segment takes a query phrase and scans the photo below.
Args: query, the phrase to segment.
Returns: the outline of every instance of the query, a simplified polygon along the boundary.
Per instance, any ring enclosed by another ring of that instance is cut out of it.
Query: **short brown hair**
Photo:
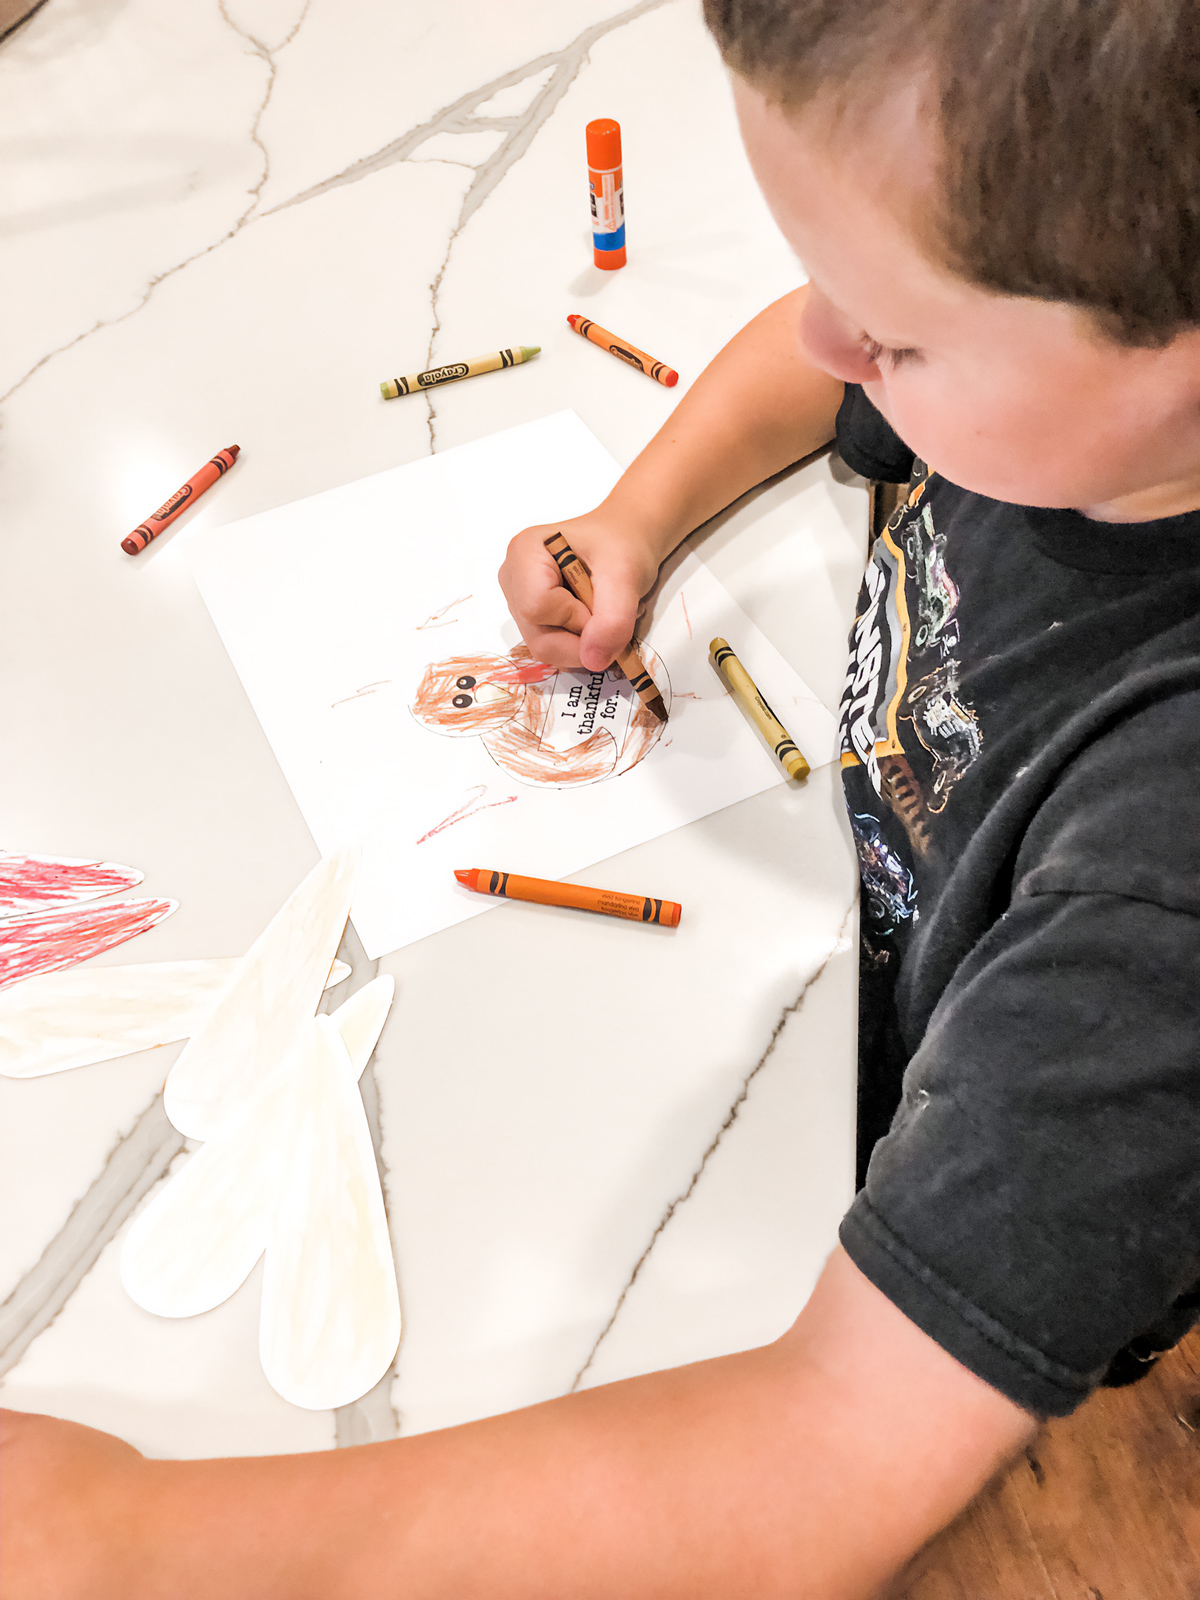
[[[940,203],[930,224],[932,246],[949,267],[969,281],[996,292],[1067,303],[1090,312],[1108,336],[1128,345],[1162,345],[1182,329],[1200,326],[1200,0],[704,0],[706,19],[730,68],[790,110],[823,93],[848,104],[878,97],[890,74],[926,72],[938,130]]]

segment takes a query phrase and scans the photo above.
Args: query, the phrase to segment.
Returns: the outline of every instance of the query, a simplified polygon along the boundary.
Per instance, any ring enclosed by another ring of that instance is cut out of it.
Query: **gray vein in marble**
[[[258,179],[248,190],[248,203],[232,225],[220,238],[150,278],[138,302],[120,315],[98,319],[93,325],[40,358],[0,398],[0,404],[9,399],[36,373],[49,362],[103,329],[119,325],[143,309],[160,285],[195,262],[212,253],[235,238],[254,217],[262,190],[270,171],[269,154],[258,132],[273,92],[277,70],[274,57],[293,40],[304,22],[311,0],[305,0],[299,18],[280,44],[270,48],[234,23],[227,12],[225,0],[218,0],[220,14],[233,33],[246,42],[267,67],[267,83],[251,124],[250,138],[262,154],[262,170]]]
[[[469,92],[370,156],[364,157],[341,172],[262,212],[256,209],[269,173],[269,154],[258,132],[272,94],[276,75],[275,56],[295,38],[307,15],[310,0],[306,0],[297,22],[279,45],[270,47],[232,21],[224,0],[218,0],[221,15],[230,28],[268,67],[268,81],[251,126],[250,137],[262,153],[263,171],[249,191],[249,204],[222,237],[151,278],[137,304],[116,317],[104,318],[40,358],[0,398],[2,405],[47,363],[105,328],[118,325],[142,310],[161,283],[230,242],[249,224],[369,176],[405,160],[434,134],[500,131],[508,135],[494,153],[480,163],[460,163],[474,172],[439,270],[431,286],[433,324],[426,359],[431,364],[433,344],[440,327],[437,311],[438,294],[456,235],[524,153],[580,71],[592,45],[608,33],[671,1],[644,0],[587,28],[561,50],[544,54]],[[473,109],[501,91],[551,68],[551,75],[521,114],[471,116]],[[431,453],[435,447],[436,412],[432,394],[426,394]]]
[[[145,1194],[163,1177],[186,1143],[168,1120],[159,1095],[141,1114],[130,1132],[116,1144],[99,1176],[72,1210],[65,1224],[0,1307],[0,1376],[14,1366],[34,1339],[50,1325]]]
[[[441,263],[430,286],[432,320],[425,365],[432,367],[434,347],[440,328],[439,301],[441,286],[457,236],[524,153],[577,77],[593,45],[606,34],[669,2],[665,0],[639,0],[638,4],[590,26],[560,50],[544,54],[472,90],[387,145],[331,177],[263,213],[264,217],[356,182],[410,158],[428,140],[439,133],[468,134],[492,130],[507,134],[496,150],[480,163],[463,162],[474,174],[464,196]],[[499,92],[551,69],[549,77],[522,113],[506,116],[471,114]],[[432,392],[425,395],[431,454],[436,450],[436,408]]]
[[[683,1191],[670,1202],[651,1235],[619,1295],[612,1312],[571,1384],[569,1393],[576,1392],[605,1340],[615,1325],[628,1295],[646,1264],[657,1242],[679,1208],[690,1199],[719,1145],[738,1117],[748,1097],[752,1083],[770,1060],[790,1019],[799,1012],[809,991],[820,979],[834,955],[843,950],[846,930],[856,903],[856,898],[847,909],[835,940],[819,968],[803,986],[796,998],[783,1009],[760,1056],[743,1078],[740,1088],[720,1126]]]
[[[338,1448],[395,1438],[399,1430],[399,1421],[390,1399],[394,1370],[394,1364],[372,1390],[359,1399],[334,1410],[335,1442]],[[378,974],[378,961],[369,959],[352,923],[348,923],[337,955],[353,969],[345,983],[323,994],[318,1010],[327,1015]],[[378,1044],[359,1080],[386,1208],[387,1200],[387,1171],[383,1156],[381,1116],[375,1065]]]
[[[167,1120],[161,1093],[141,1113],[130,1132],[117,1142],[99,1175],[71,1212],[65,1224],[0,1307],[0,1376],[13,1368],[36,1337],[48,1327],[145,1195],[163,1178],[187,1142]],[[393,1372],[389,1372],[370,1393],[334,1412],[335,1436],[339,1446],[395,1437],[399,1426],[389,1398]],[[351,923],[347,925],[337,956],[353,968],[346,981],[322,995],[319,1011],[329,1014],[376,975],[378,963],[369,959]],[[386,1169],[383,1161],[379,1101],[373,1055],[359,1081],[386,1201]]]

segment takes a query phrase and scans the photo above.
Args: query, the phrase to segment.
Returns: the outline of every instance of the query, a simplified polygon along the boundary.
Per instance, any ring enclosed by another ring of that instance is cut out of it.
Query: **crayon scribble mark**
[[[219,13],[231,30],[251,46],[251,52],[259,57],[267,66],[267,78],[263,96],[255,112],[250,131],[250,139],[262,155],[262,169],[257,181],[246,191],[250,199],[230,228],[213,242],[149,278],[138,302],[120,315],[99,318],[88,328],[53,349],[28,368],[26,372],[0,396],[0,404],[12,396],[38,371],[50,361],[103,329],[122,323],[144,308],[160,285],[195,262],[219,249],[236,237],[247,224],[254,220],[262,189],[270,174],[269,153],[258,131],[274,90],[277,69],[275,56],[293,41],[306,19],[311,0],[304,0],[298,17],[292,28],[277,45],[269,46],[237,25],[228,14],[225,0],[218,0]]]
[[[752,1083],[770,1060],[790,1019],[799,1012],[809,991],[821,977],[834,956],[848,948],[846,931],[857,901],[857,891],[844,915],[837,935],[821,963],[804,984],[796,998],[782,1011],[759,1058],[744,1076],[739,1090],[722,1123],[706,1150],[685,1189],[670,1202],[633,1268],[608,1320],[596,1339],[586,1359],[576,1375],[568,1392],[574,1392],[579,1388],[601,1345],[612,1329],[628,1296],[658,1240],[676,1212],[693,1194],[709,1162],[725,1135],[736,1120],[749,1095]]]
[[[693,632],[685,597],[681,591],[680,598],[689,639],[693,638]]]
[[[474,172],[447,242],[444,257],[430,285],[432,321],[424,366],[434,366],[434,346],[440,331],[439,294],[455,240],[469,220],[525,152],[579,74],[593,45],[608,33],[665,4],[668,0],[640,0],[634,5],[583,30],[561,50],[546,53],[468,92],[389,144],[263,214],[267,216],[365,178],[410,158],[426,142],[437,133],[466,134],[500,130],[506,137],[482,163],[462,162]],[[544,84],[537,88],[524,112],[514,115],[476,114],[478,109],[502,90],[549,72]],[[431,454],[436,451],[436,410],[432,391],[425,394]]]
[[[440,627],[452,625],[453,619],[442,621],[448,612],[472,599],[472,595],[468,594],[449,603],[433,613],[423,622],[417,625],[415,631],[419,631],[433,627]]]
[[[483,805],[479,803],[488,790],[485,783],[473,787],[471,798],[416,840],[417,844],[425,842],[456,823],[478,814],[484,810],[513,803],[519,799],[518,795],[512,795],[500,800]]]
[[[352,695],[331,703],[331,710],[337,706],[374,693],[379,688],[388,684],[393,680],[378,680],[356,690]]]

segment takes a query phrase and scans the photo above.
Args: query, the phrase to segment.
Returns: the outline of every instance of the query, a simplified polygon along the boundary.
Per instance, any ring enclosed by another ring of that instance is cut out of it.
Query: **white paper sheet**
[[[574,413],[565,412],[239,522],[177,540],[321,852],[355,841],[363,853],[351,918],[371,958],[497,905],[456,885],[454,867],[484,867],[559,878],[787,780],[708,662],[708,642],[716,634],[727,638],[814,768],[835,758],[835,724],[825,708],[704,567],[689,556],[664,580],[642,628],[672,714],[660,737],[641,727],[626,684],[574,674],[518,690],[503,681],[519,639],[494,576],[510,537],[524,526],[577,515],[601,500],[619,475],[618,466]],[[636,883],[623,889],[671,898],[670,883]],[[419,701],[432,707],[420,721],[412,709]],[[457,717],[456,694],[471,697]]]

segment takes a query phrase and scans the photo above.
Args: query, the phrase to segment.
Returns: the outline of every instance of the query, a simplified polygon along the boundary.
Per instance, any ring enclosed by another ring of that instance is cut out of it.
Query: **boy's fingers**
[[[628,645],[634,633],[641,597],[636,584],[629,578],[596,571],[593,575],[594,603],[592,612],[582,631],[580,642],[580,661],[590,671],[600,671],[611,664],[618,652]]]

